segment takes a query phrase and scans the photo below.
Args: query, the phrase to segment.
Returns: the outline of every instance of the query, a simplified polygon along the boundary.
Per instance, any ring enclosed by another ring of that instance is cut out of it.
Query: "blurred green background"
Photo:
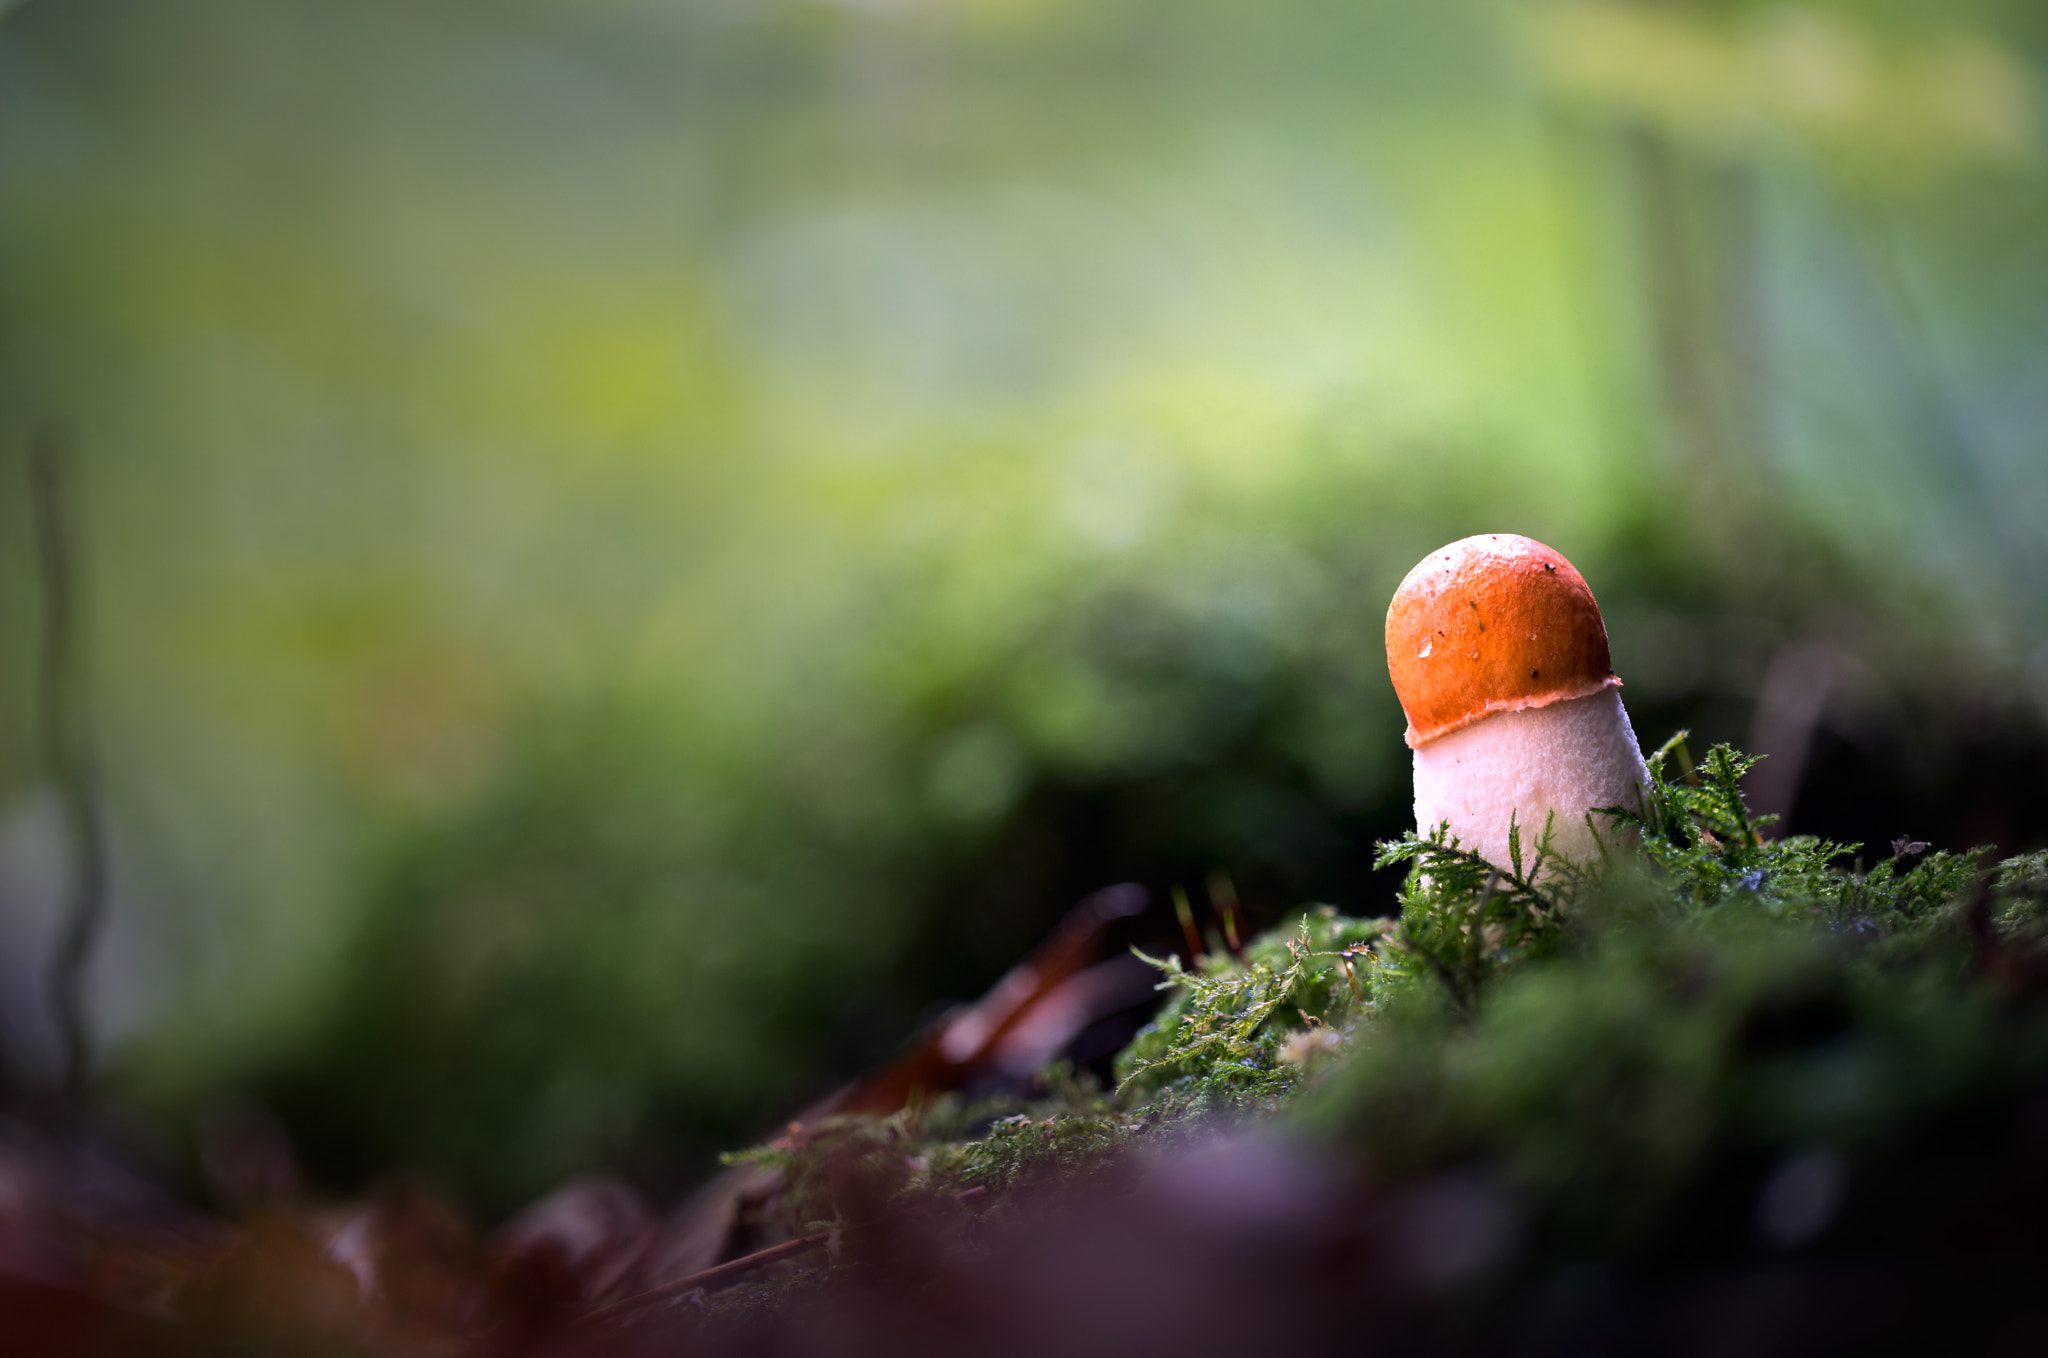
[[[115,886],[88,987],[106,1094],[172,1145],[238,1098],[274,1110],[327,1188],[406,1165],[499,1213],[578,1170],[609,1165],[662,1192],[904,1041],[937,1002],[975,995],[1091,888],[1231,875],[1261,921],[1311,898],[1372,914],[1393,889],[1368,871],[1371,841],[1406,823],[1409,776],[1379,634],[1393,584],[1429,548],[1475,531],[1523,531],[1572,556],[1601,596],[1637,731],[1652,744],[1680,724],[1771,753],[1755,793],[1799,830],[2023,849],[2048,838],[2048,797],[2048,12],[2020,0],[1802,5],[1324,0],[354,0],[24,0],[0,19],[0,1027],[12,1088],[53,1078],[45,968],[63,888],[65,830],[39,739],[29,445],[56,430],[72,451],[89,698]]]

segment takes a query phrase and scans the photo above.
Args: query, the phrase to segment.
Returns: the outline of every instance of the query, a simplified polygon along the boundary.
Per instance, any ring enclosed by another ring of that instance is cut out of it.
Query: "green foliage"
[[[1118,1059],[1113,1094],[1058,1063],[1041,1077],[1048,1093],[1037,1100],[998,1099],[969,1105],[949,1095],[893,1115],[828,1117],[760,1147],[724,1157],[727,1164],[771,1168],[780,1178],[758,1225],[787,1235],[871,1219],[884,1210],[972,1201],[978,1213],[1021,1190],[1069,1184],[1114,1166],[1124,1151],[1138,1144],[1160,1146],[1219,1117],[1268,1114],[1336,1056],[1372,1009],[1372,975],[1382,964],[1371,948],[1389,937],[1393,921],[1352,919],[1325,905],[1306,912],[1292,928],[1270,931],[1248,944],[1241,959],[1218,954],[1189,971],[1176,958],[1146,959],[1160,969],[1168,1002]]]
[[[942,1204],[957,1211],[970,1202],[980,1212],[1027,1188],[1043,1189],[1070,1184],[1112,1163],[1120,1150],[1161,1130],[1162,1120],[1120,1108],[1087,1079],[1058,1064],[1044,1074],[1050,1092],[1038,1100],[997,1099],[967,1104],[951,1094],[889,1116],[845,1115],[823,1118],[762,1146],[723,1157],[724,1164],[773,1170],[777,1187],[756,1207],[755,1229],[786,1236],[867,1224],[886,1212]]]
[[[1984,852],[1943,853],[1904,839],[1867,872],[1851,847],[1809,837],[1764,838],[1739,786],[1754,760],[1717,745],[1695,769],[1680,734],[1656,753],[1645,812],[1610,811],[1598,861],[1576,864],[1554,853],[1551,825],[1529,846],[1516,828],[1507,865],[1489,864],[1439,828],[1380,846],[1381,865],[1409,867],[1399,920],[1346,918],[1327,906],[1196,967],[1154,958],[1168,1002],[1119,1059],[1113,1095],[1053,1071],[1051,1095],[1032,1106],[967,1109],[944,1099],[922,1114],[833,1121],[745,1158],[786,1174],[786,1230],[845,1219],[845,1202],[978,1201],[984,1213],[1022,1189],[1109,1173],[1131,1147],[1185,1135],[1219,1120],[1278,1115],[1298,1131],[1364,1150],[1390,1183],[1476,1164],[1527,1213],[1532,1259],[1557,1260],[1668,1246],[1672,1221],[1730,1249],[1750,1248],[1756,1181],[1791,1155],[1823,1156],[1857,1185],[1908,1172],[1907,1163],[2018,1114],[2048,1054],[2048,1006],[2004,997],[1971,970],[1972,950],[2004,949],[1990,973],[2022,997],[2043,993],[2023,978],[2048,926],[2048,853],[1984,866]]]
[[[1375,867],[1413,865],[1401,892],[1402,915],[1393,946],[1411,974],[1424,969],[1442,982],[1452,1005],[1468,1013],[1482,989],[1502,967],[1542,951],[1555,940],[1567,914],[1595,878],[1588,866],[1575,863],[1553,851],[1554,823],[1547,823],[1525,864],[1521,826],[1510,815],[1510,863],[1499,867],[1460,845],[1444,822],[1424,836],[1409,831],[1401,840],[1380,846]]]
[[[911,1188],[960,1193],[980,1188],[999,1195],[1028,1186],[1071,1181],[1101,1167],[1112,1155],[1149,1130],[1145,1122],[1105,1108],[1084,1111],[1066,1110],[1044,1113],[1021,1112],[995,1120],[979,1138],[965,1142],[937,1142],[925,1152],[921,1179],[913,1179]]]
[[[1397,1039],[1372,1043],[1291,1109],[1299,1127],[1370,1151],[1375,1170],[1397,1181],[1478,1163],[1524,1214],[1532,1267],[1629,1250],[1738,1253],[1755,1248],[1753,1208],[1770,1174],[1797,1158],[1827,1165],[1872,1212],[1909,1218],[1927,1195],[1912,1185],[1949,1174],[1977,1173],[1983,1145],[2002,1145],[2039,1101],[2048,1042],[2042,950],[2048,855],[2026,855],[1986,869],[1984,849],[1953,854],[1901,839],[1874,869],[1840,862],[1856,849],[1807,837],[1764,840],[1742,800],[1739,779],[1756,761],[1718,745],[1694,771],[1680,735],[1656,755],[1648,814],[1622,817],[1639,833],[1640,859],[1621,856],[1549,893],[1559,919],[1551,957],[1497,970],[1481,1004],[1466,1012],[1410,1010]],[[1453,860],[1439,843],[1412,852],[1436,877],[1411,881],[1412,906],[1425,916],[1473,909],[1485,885],[1441,870]]]
[[[649,1163],[680,1151],[702,1162],[804,1097],[800,1082],[820,1032],[845,1010],[852,978],[892,946],[904,922],[877,886],[874,854],[830,842],[817,825],[791,824],[810,851],[727,853],[724,873],[704,872],[704,845],[747,810],[675,775],[675,743],[654,741],[644,715],[624,712],[609,723],[586,722],[519,753],[519,774],[468,818],[416,843],[387,876],[360,930],[339,957],[331,1022],[254,1083],[260,1097],[294,1127],[297,1146],[331,1181],[360,1182],[393,1163],[430,1173],[484,1210],[504,1212],[594,1163]],[[792,899],[803,908],[767,909],[762,902]]]
[[[1992,892],[1997,903],[1996,922],[2009,935],[2038,939],[2048,934],[2048,850],[2009,859],[2000,865]]]
[[[1879,967],[1824,927],[1737,911],[1704,928],[1610,935],[1577,957],[1507,977],[1472,1023],[1406,1033],[1403,1041],[1371,1045],[1298,1108],[1299,1125],[1340,1144],[1369,1147],[1375,1169],[1398,1181],[1478,1163],[1528,1215],[1534,1256],[1595,1257],[1638,1246],[1680,1249],[1748,1248],[1759,1186],[1789,1155],[1823,1154],[1874,1199],[1895,1191],[1910,1200],[1933,1169],[1910,1161],[2018,1117],[2048,1058],[2048,1015],[2038,1003],[2016,1010],[1937,954]],[[1683,1233],[1658,1245],[1657,1230]]]
[[[1647,761],[1652,775],[1646,815],[1615,809],[1615,819],[1636,829],[1662,892],[1682,911],[1695,912],[1735,902],[1753,903],[1775,912],[1806,912],[1841,928],[1886,938],[1922,929],[1944,911],[1953,908],[1976,887],[1987,850],[1927,852],[1928,845],[1900,839],[1891,854],[1866,873],[1859,857],[1846,870],[1840,862],[1861,848],[1803,835],[1768,840],[1760,833],[1775,817],[1752,817],[1743,799],[1740,780],[1760,759],[1717,744],[1696,769],[1690,760],[1685,732],[1679,732]],[[1675,780],[1666,770],[1675,761],[1681,773]]]
[[[1156,1104],[1163,1117],[1179,1117],[1215,1111],[1267,1109],[1296,1087],[1316,1056],[1341,1044],[1353,1021],[1369,1009],[1369,973],[1379,963],[1370,946],[1387,934],[1388,921],[1348,919],[1326,905],[1306,913],[1292,932],[1274,930],[1253,941],[1241,959],[1213,955],[1194,972],[1184,969],[1178,957],[1144,959],[1164,973],[1160,989],[1176,992],[1159,1016],[1138,1035],[1117,1062],[1118,1094]]]
[[[1744,802],[1740,782],[1761,757],[1741,755],[1726,745],[1715,745],[1698,768],[1693,767],[1682,731],[1665,743],[1648,761],[1652,776],[1646,814],[1638,816],[1616,808],[1615,819],[1640,829],[1643,847],[1674,901],[1689,909],[1707,908],[1745,895],[1765,901],[1814,900],[1829,897],[1841,884],[1829,865],[1854,849],[1806,835],[1766,840],[1761,832],[1775,817],[1752,817]],[[1675,781],[1667,775],[1667,765],[1675,758],[1683,774]]]
[[[1860,858],[1844,865],[1861,848],[1806,835],[1768,838],[1762,832],[1776,817],[1751,815],[1744,799],[1741,780],[1760,760],[1717,743],[1695,767],[1681,731],[1646,760],[1650,777],[1644,809],[1604,808],[1593,815],[1599,861],[1577,864],[1552,852],[1553,827],[1547,824],[1525,865],[1521,829],[1511,825],[1509,864],[1500,867],[1461,847],[1445,826],[1380,846],[1378,866],[1410,865],[1397,944],[1419,967],[1440,978],[1456,1006],[1468,1014],[1483,988],[1506,967],[1540,955],[1580,931],[1591,917],[1652,913],[1678,922],[1736,906],[1827,921],[1835,927],[1884,937],[1919,930],[1963,901],[1980,882],[1986,850],[1927,852],[1928,845],[1901,840],[1867,873]],[[2017,900],[2041,871],[2033,858],[2013,860],[2000,869],[1996,891]]]

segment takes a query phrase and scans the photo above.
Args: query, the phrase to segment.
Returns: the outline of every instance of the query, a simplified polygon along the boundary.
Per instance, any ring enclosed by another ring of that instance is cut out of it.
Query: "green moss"
[[[1371,949],[1389,934],[1391,921],[1350,919],[1323,905],[1307,912],[1291,930],[1275,930],[1252,941],[1241,960],[1214,954],[1193,971],[1185,970],[1177,957],[1143,959],[1163,972],[1161,987],[1174,993],[1158,1017],[1140,1032],[1117,1062],[1118,1095],[1170,1119],[1227,1111],[1266,1111],[1296,1088],[1319,1056],[1336,1048],[1371,1009],[1371,975],[1380,962]]]
[[[1048,1096],[1034,1100],[1003,1098],[968,1103],[951,1094],[889,1116],[855,1115],[828,1117],[760,1147],[723,1157],[728,1165],[752,1165],[777,1171],[780,1183],[749,1224],[760,1234],[779,1238],[869,1222],[888,1211],[919,1210],[940,1202],[978,1217],[1019,1189],[1064,1186],[1105,1166],[1130,1144],[1159,1130],[1160,1119],[1119,1107],[1089,1079],[1060,1064],[1045,1072]]]
[[[1478,1161],[1530,1207],[1538,1253],[1597,1254],[1655,1234],[1707,1183],[1751,1173],[1789,1146],[1824,1144],[1876,1166],[1896,1164],[1934,1128],[2011,1113],[2048,1058],[2048,1006],[2011,1003],[2048,933],[2048,853],[1986,866],[1986,851],[1939,852],[1902,840],[1869,869],[1855,847],[1804,836],[1767,839],[1742,800],[1740,778],[1756,761],[1718,745],[1695,767],[1680,735],[1655,754],[1645,813],[1599,812],[1599,860],[1574,864],[1551,852],[1552,826],[1528,843],[1517,828],[1507,866],[1488,864],[1440,828],[1380,846],[1379,865],[1408,867],[1398,919],[1353,920],[1322,906],[1251,942],[1240,957],[1150,959],[1169,998],[1118,1060],[1114,1092],[1054,1069],[1044,1100],[966,1106],[948,1098],[889,1118],[837,1119],[742,1158],[779,1167],[786,1178],[772,1227],[791,1232],[941,1200],[977,1220],[1020,1192],[1110,1172],[1134,1145],[1158,1144],[1225,1120],[1278,1116],[1300,1131],[1369,1151],[1376,1174],[1393,1180]]]

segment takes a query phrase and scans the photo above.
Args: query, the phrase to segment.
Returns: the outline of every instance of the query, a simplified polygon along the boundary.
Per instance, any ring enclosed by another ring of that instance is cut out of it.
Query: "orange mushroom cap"
[[[1406,741],[1412,749],[1496,712],[1535,708],[1592,694],[1622,682],[1612,673],[1608,640],[1599,608],[1584,578],[1562,555],[1538,541],[1512,533],[1468,537],[1433,552],[1408,573],[1394,595],[1385,623],[1389,673],[1408,721]]]

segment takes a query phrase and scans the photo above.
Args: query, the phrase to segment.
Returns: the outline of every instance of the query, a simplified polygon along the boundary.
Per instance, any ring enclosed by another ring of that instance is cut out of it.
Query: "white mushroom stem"
[[[1427,742],[1414,751],[1415,810],[1418,830],[1426,835],[1444,820],[1462,845],[1497,865],[1508,866],[1510,816],[1520,826],[1525,868],[1532,858],[1548,818],[1555,813],[1552,850],[1577,861],[1591,860],[1598,852],[1585,818],[1594,808],[1618,806],[1640,811],[1649,775],[1617,689],[1608,688],[1589,696],[1526,710],[1499,712]],[[1595,814],[1592,819],[1602,839],[1611,845],[1617,840],[1613,819]]]

